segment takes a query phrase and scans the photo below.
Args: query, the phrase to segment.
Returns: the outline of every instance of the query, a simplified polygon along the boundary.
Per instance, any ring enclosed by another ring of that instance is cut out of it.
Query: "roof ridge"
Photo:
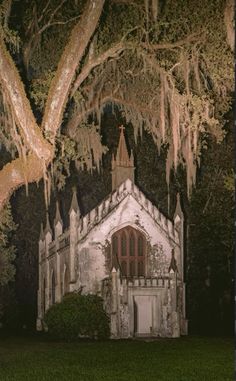
[[[121,202],[130,194],[133,195],[137,202],[144,207],[145,211],[149,213],[150,215],[161,228],[172,237],[176,236],[175,235],[175,230],[174,222],[163,214],[148,198],[140,189],[136,184],[135,184],[128,178],[115,190],[109,193],[109,195],[101,201],[98,205],[83,216],[81,218],[82,231],[80,232],[85,236],[92,229],[94,225],[99,223]]]

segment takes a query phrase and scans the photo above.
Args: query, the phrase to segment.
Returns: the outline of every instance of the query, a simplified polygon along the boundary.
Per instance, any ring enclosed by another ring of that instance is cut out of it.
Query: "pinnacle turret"
[[[46,226],[44,231],[45,235],[49,232],[52,236],[52,230],[50,224],[49,218],[49,214],[47,210],[46,215]]]
[[[174,218],[173,216],[174,220],[175,220],[178,215],[180,219],[183,217],[183,212],[181,206],[180,199],[180,195],[178,192],[176,198],[177,198],[175,211],[174,214]]]
[[[72,197],[71,206],[69,212],[70,214],[73,209],[76,213],[80,210],[79,207],[77,198],[77,194],[76,187],[73,187],[73,193]]]
[[[116,156],[112,155],[112,190],[116,190],[115,189],[128,178],[133,182],[134,182],[134,162],[133,153],[131,150],[131,154],[130,158],[129,156],[125,139],[124,132],[125,127],[121,126],[120,127],[120,133],[119,142],[117,150]]]
[[[62,225],[62,219],[60,213],[59,203],[60,202],[56,201],[56,213],[54,221],[54,225],[56,226],[59,221]]]
[[[119,127],[120,129],[120,135],[118,147],[116,157],[116,163],[117,165],[130,166],[130,160],[126,144],[124,134],[124,129],[123,125]]]
[[[43,229],[43,225],[41,222],[40,229],[40,235],[39,240],[43,241],[45,237]]]

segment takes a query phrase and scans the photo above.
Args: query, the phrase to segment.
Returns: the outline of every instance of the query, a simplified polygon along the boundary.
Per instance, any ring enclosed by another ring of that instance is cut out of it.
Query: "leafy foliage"
[[[233,196],[235,193],[235,171],[232,169],[226,172],[224,176],[224,183],[225,187],[228,191],[232,192]]]
[[[13,220],[11,212],[11,207],[8,203],[5,208],[0,211],[0,286],[6,285],[9,281],[13,279],[15,272],[15,268],[13,262],[15,258],[15,247],[11,243],[11,238],[12,234],[17,227]]]
[[[228,189],[225,185],[225,173],[231,172],[233,160],[233,135],[232,131],[228,131],[226,137],[221,145],[217,146],[215,143],[211,142],[210,146],[204,157],[198,184],[197,188],[194,190],[188,210],[188,248],[186,260],[187,268],[187,282],[188,298],[187,305],[190,324],[190,329],[195,332],[220,333],[228,334],[233,332],[233,282],[234,278],[233,269],[234,243],[234,212],[235,204],[232,189]]]
[[[63,146],[64,133],[76,142],[73,155],[69,154],[64,167],[60,161],[60,149],[55,150],[55,160],[58,164],[55,173],[62,172],[61,180],[55,182],[61,187],[64,183],[65,176],[69,174],[68,163],[78,158],[85,150],[85,163],[88,170],[99,168],[104,151],[98,138],[101,125],[101,114],[108,104],[117,105],[123,113],[127,123],[131,122],[134,128],[136,143],[138,134],[143,129],[149,132],[159,150],[163,144],[168,152],[166,163],[166,181],[169,186],[172,167],[176,172],[180,163],[187,169],[187,186],[189,196],[196,179],[196,169],[200,162],[202,149],[209,135],[215,137],[219,143],[223,138],[224,114],[229,110],[233,87],[233,56],[227,40],[227,30],[224,17],[228,2],[224,0],[205,1],[198,3],[194,0],[181,1],[167,0],[160,3],[140,0],[135,2],[120,2],[107,1],[93,37],[89,41],[75,74],[65,107],[62,127],[63,133],[59,132],[52,143],[55,147],[60,139]],[[29,96],[35,103],[40,121],[48,112],[44,108],[53,76],[57,78],[57,66],[61,55],[67,43],[71,29],[80,18],[85,1],[38,1],[30,2],[23,0],[21,6],[22,21],[18,20],[17,30],[22,42],[22,49],[20,53],[30,89]],[[24,138],[19,138],[20,133],[17,129],[7,128],[5,140],[13,153],[12,145],[16,144],[19,154],[24,151]],[[96,123],[97,134],[91,134],[87,127],[92,122]],[[16,14],[19,7],[15,4],[12,9],[12,15]],[[9,9],[11,1],[5,1]]]
[[[211,137],[220,143],[224,136],[224,116],[231,106],[233,83],[233,56],[227,41],[224,14],[227,1],[219,0],[197,2],[193,0],[181,1],[167,0],[162,2],[154,9],[154,2],[139,0],[135,2],[122,3],[107,1],[95,32],[87,45],[74,75],[73,91],[68,93],[62,107],[63,117],[62,125],[57,127],[58,132],[52,144],[55,149],[55,159],[50,168],[55,174],[55,183],[61,188],[65,183],[65,177],[70,174],[70,162],[75,160],[78,168],[98,169],[104,152],[100,139],[101,113],[111,104],[110,112],[117,104],[123,115],[125,123],[131,122],[135,137],[134,142],[139,142],[145,128],[152,139],[147,139],[149,148],[144,153],[138,144],[136,152],[142,152],[144,165],[137,175],[139,185],[147,190],[154,202],[160,201],[165,210],[167,191],[162,182],[159,198],[156,190],[159,185],[158,175],[163,179],[164,165],[159,163],[157,152],[161,152],[163,161],[166,152],[166,178],[168,183],[171,176],[176,180],[172,168],[178,173],[180,163],[187,167],[187,190],[195,182],[197,165],[204,156],[202,148],[207,145],[217,147]],[[13,57],[21,71],[22,88],[24,83],[34,114],[38,121],[43,120],[44,107],[52,77],[57,70],[59,59],[67,43],[70,31],[80,17],[85,1],[24,0],[20,2],[5,0],[1,3],[0,18],[1,26],[0,37],[11,46],[10,28],[18,32],[12,34],[13,47],[19,35],[22,49]],[[0,106],[1,142],[13,157],[17,156],[25,158],[32,148],[26,141],[31,124],[24,134],[14,115],[14,106],[2,84]],[[194,294],[197,289],[198,275],[194,284],[192,275],[196,269],[201,277],[205,262],[204,249],[209,246],[209,258],[215,247],[208,239],[200,248],[200,229],[203,225],[203,234],[207,229],[199,215],[195,216],[194,208],[190,218],[199,228],[191,233],[197,244],[190,249],[192,255],[189,279]],[[23,276],[28,277],[24,284],[34,284],[33,288],[36,295],[36,251],[26,233],[26,224],[21,228],[23,233],[18,240],[22,256],[20,261],[29,271]],[[86,203],[85,210],[90,204],[97,205],[97,198],[103,198],[104,184],[100,190],[97,182],[89,195],[82,186],[93,181],[79,172],[83,184],[79,183],[81,200]],[[192,206],[206,205],[207,195],[204,190],[192,198]],[[146,169],[160,170],[151,185]],[[212,214],[208,221],[214,230],[214,218],[220,219],[212,205]],[[225,266],[220,260],[215,266],[226,274]],[[186,188],[186,180],[180,179],[177,189]],[[225,196],[220,185],[220,211]],[[39,210],[34,208],[28,222],[28,226]],[[46,141],[51,140],[50,132],[42,131]],[[218,202],[213,196],[208,203],[217,206]],[[27,231],[38,230],[38,222]],[[223,263],[228,253],[222,251]],[[50,186],[53,182],[48,175],[47,182]],[[200,290],[204,290],[204,282],[202,278]],[[208,187],[211,183],[208,178],[204,178]],[[32,212],[25,208],[22,215]],[[29,103],[25,95],[22,104]],[[223,246],[220,241],[217,253]],[[151,151],[153,155],[152,161],[148,155]],[[231,231],[228,225],[226,235]],[[35,271],[30,271],[30,263]],[[104,182],[109,183],[108,175]],[[217,233],[224,231],[222,226]],[[199,200],[203,194],[202,205]],[[201,300],[198,294],[195,300]],[[226,220],[231,223],[227,215]]]
[[[4,39],[9,45],[12,52],[14,52],[14,53],[19,51],[20,42],[20,38],[17,32],[11,29],[10,29],[8,24],[11,11],[12,1],[13,0],[3,0],[0,5],[0,37]]]
[[[29,184],[28,197],[23,187],[18,190],[12,200],[12,212],[14,220],[18,224],[18,229],[14,234],[11,241],[16,248],[16,257],[15,261],[16,271],[14,287],[17,301],[20,306],[20,310],[22,325],[24,325],[28,328],[35,328],[35,322],[37,314],[37,298],[38,276],[38,243],[40,228],[40,224],[46,222],[46,215],[42,180],[38,185],[34,184]],[[51,200],[54,205],[54,199],[51,195]]]
[[[135,140],[131,123],[125,131],[129,148],[133,150],[135,159],[135,180],[139,187],[156,206],[166,215],[173,216],[176,200],[176,191],[180,192],[183,196],[185,215],[189,230],[188,242],[189,240],[188,255],[185,260],[187,280],[187,315],[190,321],[190,328],[196,332],[204,331],[209,332],[213,327],[210,316],[214,316],[215,330],[231,326],[233,314],[232,309],[233,299],[231,293],[232,283],[233,237],[233,209],[234,205],[232,188],[229,192],[225,186],[225,174],[231,173],[233,158],[233,148],[232,131],[228,131],[222,143],[218,144],[213,140],[207,140],[209,149],[203,154],[201,171],[198,172],[197,184],[189,201],[184,191],[186,189],[184,171],[178,171],[178,176],[173,176],[170,188],[170,209],[168,214],[168,192],[165,180],[165,170],[166,150],[161,148],[160,157],[150,134],[144,131],[141,139],[138,135],[138,145]],[[24,189],[18,190],[14,203],[14,217],[19,226],[15,243],[17,247],[17,281],[16,288],[20,305],[29,305],[24,314],[24,325],[31,315],[32,327],[35,321],[35,315],[37,292],[37,245],[41,222],[45,222],[45,209],[41,184],[38,190],[35,185],[29,186],[29,197],[26,197]],[[65,187],[59,192],[52,193],[50,211],[51,223],[55,215],[55,197],[59,200],[64,227],[68,226],[69,222],[68,217],[72,195],[72,186],[77,187],[79,205],[83,215],[98,205],[111,189],[111,157],[116,151],[119,139],[119,129],[115,127],[125,122],[122,116],[117,112],[112,115],[108,108],[102,119],[102,143],[110,149],[103,158],[103,164],[100,173],[94,170],[93,174],[70,167],[70,177],[66,180]],[[211,266],[211,273],[210,288],[205,284],[208,278],[207,271],[207,266]],[[226,118],[231,120],[232,114]],[[210,201],[206,202],[211,194]],[[206,310],[209,315],[206,319]]]
[[[2,331],[6,333],[7,332],[16,332],[22,329],[23,322],[22,322],[20,310],[20,305],[16,298],[15,291],[13,285],[13,283],[0,287],[0,320]]]
[[[103,309],[102,299],[96,295],[67,294],[63,299],[61,303],[57,303],[50,307],[45,316],[45,322],[48,328],[49,333],[56,337],[69,340],[76,339],[79,337],[100,338],[109,338],[109,319]]]

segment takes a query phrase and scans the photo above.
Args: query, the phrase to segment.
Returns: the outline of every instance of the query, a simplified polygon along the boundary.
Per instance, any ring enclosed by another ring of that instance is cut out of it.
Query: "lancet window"
[[[113,266],[119,267],[122,276],[128,277],[145,276],[145,268],[146,246],[146,239],[144,235],[138,230],[130,226],[126,226],[113,234],[112,239],[112,256]]]

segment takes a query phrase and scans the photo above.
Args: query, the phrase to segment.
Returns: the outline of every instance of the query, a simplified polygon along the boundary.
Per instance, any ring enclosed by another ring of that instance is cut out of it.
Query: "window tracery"
[[[145,266],[146,244],[146,240],[143,234],[139,231],[130,226],[126,226],[113,234],[112,239],[112,254],[113,266],[119,267],[122,276],[128,277],[143,276],[145,275]]]

